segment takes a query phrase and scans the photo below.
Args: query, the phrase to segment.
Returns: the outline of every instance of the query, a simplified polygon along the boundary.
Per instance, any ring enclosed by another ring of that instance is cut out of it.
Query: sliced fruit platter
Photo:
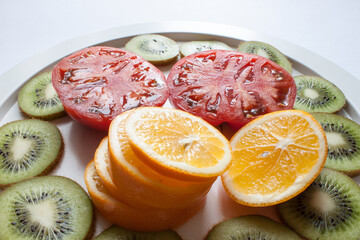
[[[0,239],[128,239],[302,239],[358,239],[360,228],[360,190],[356,177],[360,172],[360,128],[357,109],[340,85],[315,73],[306,62],[300,64],[288,52],[277,50],[282,48],[256,38],[227,37],[211,34],[165,32],[161,33],[129,34],[124,37],[92,44],[62,56],[41,69],[16,87],[16,91],[3,101],[0,136]]]

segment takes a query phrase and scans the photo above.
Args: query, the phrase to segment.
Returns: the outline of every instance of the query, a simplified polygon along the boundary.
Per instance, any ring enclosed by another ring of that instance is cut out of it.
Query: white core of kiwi
[[[50,83],[46,86],[45,91],[45,98],[48,99],[48,100],[53,98],[57,96],[57,94],[54,87],[53,87],[52,83]]]
[[[11,150],[13,155],[14,161],[17,161],[22,159],[31,149],[33,145],[33,143],[31,140],[25,139],[18,137],[16,137],[14,141],[12,147],[11,145]]]
[[[311,99],[315,99],[319,97],[320,96],[318,92],[316,90],[308,88],[307,87],[304,91],[304,95],[309,98]]]
[[[315,191],[313,195],[311,201],[310,199],[310,204],[315,208],[324,212],[328,211],[329,212],[336,208],[336,205],[333,199],[327,193],[320,191]]]
[[[48,200],[35,204],[26,206],[30,214],[30,219],[35,222],[39,222],[38,223],[46,228],[50,228],[55,224],[54,221],[56,212],[53,210],[57,208],[53,201]]]
[[[325,132],[328,144],[334,146],[338,146],[336,145],[340,146],[346,144],[346,142],[342,136],[341,134],[334,132]]]

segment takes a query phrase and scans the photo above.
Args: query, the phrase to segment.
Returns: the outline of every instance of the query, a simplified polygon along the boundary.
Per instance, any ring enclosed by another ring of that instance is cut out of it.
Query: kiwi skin
[[[359,175],[360,173],[360,169],[358,170],[346,171],[336,170],[338,171],[349,176],[350,177],[355,177]]]
[[[19,109],[23,115],[32,119],[39,119],[47,121],[53,120],[59,118],[66,116],[66,112],[65,111],[63,112],[51,115],[43,116],[43,117],[31,115],[23,111],[19,105]]]
[[[26,179],[20,180],[22,181],[6,184],[0,184],[0,190],[3,190],[14,185],[15,184],[36,177],[44,176],[51,172],[58,164],[62,158],[64,151],[64,142],[62,134],[59,129],[59,131],[61,138],[61,144],[58,155],[52,163],[48,165],[48,167],[41,172],[41,173],[36,176]],[[21,121],[25,121],[23,120],[15,120],[17,121],[10,122],[2,126]],[[54,124],[49,122],[51,124],[55,126]]]

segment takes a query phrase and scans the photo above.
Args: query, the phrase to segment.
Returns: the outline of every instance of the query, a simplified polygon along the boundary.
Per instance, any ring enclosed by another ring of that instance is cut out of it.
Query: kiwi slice
[[[21,239],[24,240],[77,240],[84,239],[92,234],[93,209],[91,201],[85,191],[74,181],[64,177],[56,176],[45,176],[35,178],[18,183],[7,189],[0,195],[0,239],[5,240]]]
[[[330,169],[324,168],[320,174],[315,180],[304,192],[292,199],[282,204],[278,205],[279,212],[284,221],[292,228],[301,235],[307,239],[325,240],[334,239],[338,240],[347,239],[345,240],[359,239],[360,233],[360,187],[356,182],[346,175],[340,172]]]
[[[63,148],[63,141],[61,133],[55,125],[46,121],[35,119],[28,119],[24,120],[20,120],[8,123],[0,127],[0,189],[28,178],[48,173],[56,164],[62,156]]]
[[[285,55],[278,50],[278,49],[271,45],[270,44],[258,41],[245,41],[240,44],[237,49],[239,52],[243,52],[247,53],[254,54],[267,58],[276,63],[282,67],[287,71],[292,74],[292,66],[291,62],[287,59]]]
[[[282,240],[288,240],[290,239],[294,240],[301,239],[297,234],[287,227],[271,219],[264,216],[256,215],[250,215],[246,216],[242,216],[226,220],[216,225],[210,230],[204,240],[240,240],[251,239]]]
[[[166,230],[155,232],[142,232],[129,230],[121,227],[115,226],[111,226],[100,234],[93,240],[123,240],[127,239],[136,240],[179,240],[183,239],[174,231],[169,229],[170,230]]]
[[[177,59],[179,52],[179,48],[176,42],[171,39],[161,35],[153,34],[148,34],[146,35],[140,35],[133,38],[128,42],[127,42],[125,46],[125,50],[132,52],[140,56],[146,60],[156,65],[164,65]]]
[[[333,113],[338,111],[343,108],[346,102],[345,96],[341,90],[336,86],[332,83],[327,80],[320,77],[301,75],[294,78],[297,88],[297,94],[294,106],[294,110],[295,109],[301,110],[309,112],[322,112]]]
[[[328,154],[325,166],[326,167],[340,171],[350,176],[357,176],[360,172],[360,125],[353,121],[345,117],[339,115],[327,113],[312,113],[315,119],[320,123],[326,134],[328,145]]]
[[[180,52],[182,57],[184,57],[198,52],[215,49],[226,50],[234,50],[226,44],[222,42],[218,41],[190,41],[192,42],[187,42],[181,45],[180,48]]]
[[[57,118],[65,115],[65,111],[63,106],[52,84],[51,79],[51,70],[40,74],[29,80],[21,89],[18,95],[18,105],[21,111],[28,116],[33,118],[37,118],[45,120],[49,120]]]

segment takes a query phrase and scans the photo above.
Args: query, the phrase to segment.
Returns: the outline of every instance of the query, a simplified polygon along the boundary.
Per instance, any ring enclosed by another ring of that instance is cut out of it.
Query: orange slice
[[[324,131],[319,123],[309,114],[302,111],[293,110],[275,112],[262,116],[246,125],[235,134],[230,141],[233,153],[233,160],[230,167],[227,172],[222,175],[222,181],[225,189],[231,197],[236,201],[243,204],[253,206],[264,206],[273,205],[288,200],[303,191],[317,176],[320,172],[325,162],[327,154],[327,143]]]
[[[131,112],[127,111],[117,116],[112,122],[109,129],[109,144],[105,146],[105,140],[100,144],[95,155],[95,163],[100,175],[104,180],[109,179],[108,175],[105,170],[108,161],[110,161],[110,168],[112,179],[117,187],[122,191],[120,200],[126,201],[129,204],[141,207],[172,208],[186,207],[206,195],[216,178],[212,178],[207,181],[198,182],[182,181],[164,176],[153,170],[136,157],[130,146],[129,142],[126,136],[124,128],[125,120]],[[108,152],[110,155],[110,160],[109,159]]]
[[[159,231],[175,227],[183,223],[193,216],[194,214],[204,206],[206,198],[203,198],[186,208],[170,209],[148,209],[146,210],[134,207],[118,200],[111,196],[107,191],[100,177],[96,171],[94,161],[91,161],[87,166],[85,172],[84,179],[93,203],[102,216],[112,223],[132,230],[141,231]]]
[[[96,170],[102,181],[107,191],[114,197],[120,200],[124,200],[124,195],[125,189],[119,189],[114,183],[111,176],[110,163],[110,158],[108,148],[108,137],[105,137],[101,142],[95,152],[94,159],[95,166]]]
[[[180,110],[156,107],[145,107],[134,109],[125,122],[125,131],[131,146],[137,156],[152,168],[163,175],[174,178],[185,180],[200,181],[215,177],[223,173],[227,168],[231,160],[231,149],[228,140],[214,127],[202,119],[191,114]]]

